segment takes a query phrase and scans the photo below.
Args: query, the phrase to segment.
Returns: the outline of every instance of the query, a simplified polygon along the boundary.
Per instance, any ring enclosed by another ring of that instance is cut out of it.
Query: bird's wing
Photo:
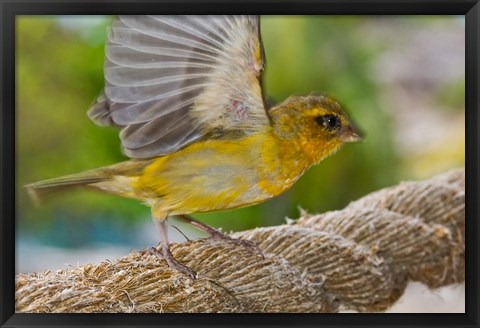
[[[170,153],[209,133],[220,134],[234,131],[241,134],[247,134],[260,129],[269,123],[263,99],[261,84],[264,61],[263,48],[260,35],[258,16],[118,16],[109,29],[106,51],[104,92],[90,109],[88,115],[96,123],[102,125],[113,125],[121,128],[120,137],[126,155],[133,158],[146,158]]]

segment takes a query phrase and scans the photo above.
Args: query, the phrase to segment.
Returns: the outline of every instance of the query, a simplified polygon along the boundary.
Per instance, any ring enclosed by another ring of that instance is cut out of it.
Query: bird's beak
[[[363,134],[356,128],[351,124],[348,125],[343,127],[342,128],[340,132],[340,139],[344,142],[357,142],[363,140]]]

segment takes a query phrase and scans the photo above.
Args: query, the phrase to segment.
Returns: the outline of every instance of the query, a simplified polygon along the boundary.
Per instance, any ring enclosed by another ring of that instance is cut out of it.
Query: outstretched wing
[[[120,138],[126,155],[133,158],[146,158],[170,153],[203,136],[213,132],[222,134],[234,131],[241,134],[248,134],[261,128],[269,123],[262,96],[261,80],[264,64],[263,48],[260,36],[258,16],[119,16],[112,24],[108,34],[104,72],[105,76],[104,92],[88,112],[89,117],[98,124],[121,127]]]

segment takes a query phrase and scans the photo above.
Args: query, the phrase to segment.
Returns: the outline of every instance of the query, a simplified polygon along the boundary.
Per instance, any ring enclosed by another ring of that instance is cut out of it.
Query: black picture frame
[[[1,189],[0,252],[1,256],[0,281],[0,327],[75,326],[216,326],[220,325],[245,326],[333,326],[337,327],[364,326],[392,326],[479,327],[479,255],[478,170],[480,163],[479,149],[480,133],[479,107],[480,91],[479,77],[480,45],[480,5],[478,0],[423,0],[419,1],[405,0],[343,0],[261,1],[257,0],[229,1],[213,0],[197,2],[192,0],[146,1],[105,1],[97,2],[85,0],[69,1],[45,1],[1,0],[0,9],[2,62],[1,79],[1,124],[0,179]],[[270,14],[375,15],[379,14],[410,15],[465,15],[466,23],[466,217],[466,269],[465,282],[468,287],[465,292],[466,302],[466,314],[324,314],[320,315],[304,314],[221,314],[217,315],[193,314],[15,314],[14,306],[15,252],[15,55],[15,15],[54,15],[65,14],[84,15],[145,14],[183,14],[187,13],[206,14]]]

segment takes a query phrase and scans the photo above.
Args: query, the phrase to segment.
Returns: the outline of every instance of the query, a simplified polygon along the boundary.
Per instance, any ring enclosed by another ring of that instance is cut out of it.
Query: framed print
[[[48,325],[102,326],[107,325],[262,325],[389,325],[394,315],[396,325],[424,325],[477,326],[478,276],[478,71],[478,2],[379,3],[375,2],[231,3],[102,2],[97,5],[81,2],[3,1],[2,6],[2,212],[1,327]]]

